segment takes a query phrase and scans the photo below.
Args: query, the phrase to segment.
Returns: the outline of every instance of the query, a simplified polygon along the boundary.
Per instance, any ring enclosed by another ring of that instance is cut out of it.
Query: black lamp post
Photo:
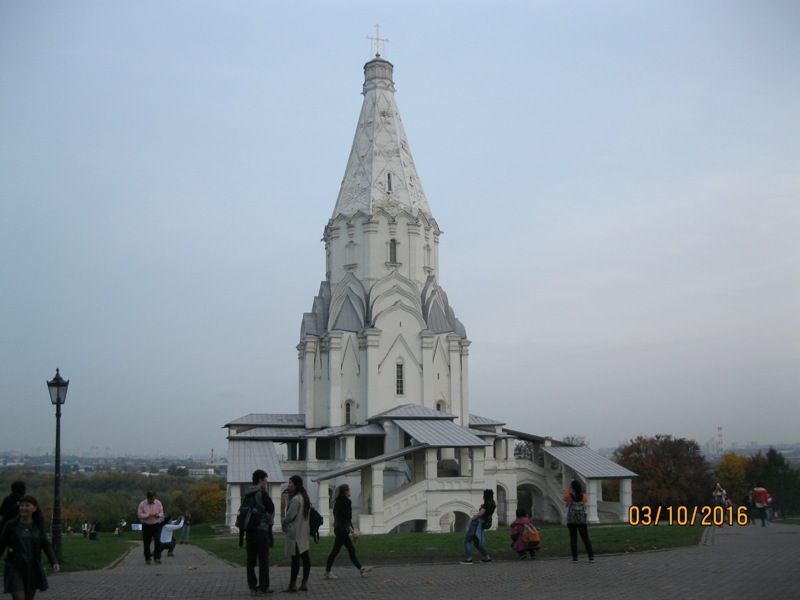
[[[62,379],[57,368],[55,377],[47,382],[52,404],[56,406],[56,434],[55,457],[54,500],[52,519],[52,541],[55,553],[60,564],[62,560],[62,554],[61,535],[62,531],[61,520],[61,482],[60,431],[61,405],[65,403],[69,381]]]

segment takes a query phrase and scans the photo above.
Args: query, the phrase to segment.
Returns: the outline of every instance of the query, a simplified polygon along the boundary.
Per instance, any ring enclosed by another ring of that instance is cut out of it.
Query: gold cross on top
[[[381,42],[387,42],[391,41],[385,38],[381,38],[379,34],[379,25],[377,24],[375,25],[376,33],[375,37],[370,36],[366,36],[366,38],[375,42],[375,56],[380,58],[381,54]]]

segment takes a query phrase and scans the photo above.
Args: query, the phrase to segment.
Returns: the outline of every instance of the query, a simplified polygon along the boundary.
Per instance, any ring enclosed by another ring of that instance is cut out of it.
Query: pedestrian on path
[[[481,556],[481,562],[491,562],[491,558],[484,545],[484,537],[483,532],[491,527],[493,514],[496,508],[496,504],[493,498],[493,490],[489,489],[485,489],[483,495],[484,502],[480,507],[478,512],[473,515],[467,529],[464,539],[464,549],[465,557],[459,564],[466,565],[473,564],[472,553],[472,547],[473,543]]]
[[[153,491],[147,491],[145,500],[139,503],[137,511],[138,517],[142,525],[142,532],[144,551],[144,555],[146,564],[151,564],[151,558],[154,558],[156,563],[160,564],[161,560],[160,535],[160,527],[164,517],[163,507],[160,501],[156,499]],[[151,543],[153,543],[154,548],[151,553]]]
[[[290,582],[286,592],[293,593],[299,591],[296,585],[301,560],[303,567],[303,577],[299,589],[306,592],[310,571],[309,543],[310,529],[309,517],[311,506],[310,500],[300,476],[294,475],[289,479],[288,490],[289,496],[285,515],[282,525],[286,538],[285,543],[285,555],[291,558]]]
[[[0,532],[0,557],[7,549],[4,573],[4,592],[10,594],[14,600],[33,600],[37,590],[48,590],[47,578],[41,562],[41,552],[44,551],[55,573],[60,572],[60,566],[45,531],[43,517],[37,500],[32,495],[24,495],[18,500],[19,515],[10,521],[6,522]]]
[[[577,480],[573,480],[570,485],[565,491],[563,495],[563,499],[566,504],[567,510],[567,523],[570,539],[570,548],[573,562],[577,562],[578,558],[577,539],[579,533],[588,555],[589,561],[594,561],[593,548],[588,533],[586,506],[586,496],[583,492],[581,484]]]
[[[758,482],[752,491],[753,503],[757,511],[757,516],[761,521],[762,527],[766,527],[766,513],[770,498],[769,493],[762,483]]]
[[[248,586],[253,596],[259,593],[267,594],[272,592],[269,587],[270,582],[269,567],[269,549],[272,545],[272,528],[274,523],[275,507],[267,492],[268,475],[263,469],[257,469],[252,474],[252,486],[246,490],[237,521],[237,525],[240,529],[240,547],[243,542],[243,537],[246,537],[246,571]],[[258,578],[255,571],[256,562],[259,567]]]
[[[359,571],[362,577],[367,575],[371,568],[362,566],[357,557],[354,545],[350,538],[352,533],[356,540],[358,535],[352,523],[352,515],[351,490],[349,485],[345,483],[339,486],[333,508],[335,541],[332,549],[327,559],[325,575],[325,579],[334,579],[338,578],[331,572],[332,566],[343,545],[347,549],[351,562]]]

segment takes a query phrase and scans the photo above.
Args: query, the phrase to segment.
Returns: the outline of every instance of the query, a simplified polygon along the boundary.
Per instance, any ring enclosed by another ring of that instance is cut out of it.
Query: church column
[[[312,462],[317,460],[316,446],[317,438],[313,437],[305,438],[306,444],[306,462]]]
[[[470,340],[463,339],[460,344],[461,386],[460,400],[461,412],[463,416],[463,426],[469,426],[469,379],[468,375],[469,351]]]
[[[329,491],[329,480],[320,480],[318,483],[318,499],[317,503],[318,509],[323,518],[323,523],[320,527],[320,535],[325,536],[329,534],[331,525],[331,517]]]
[[[463,477],[467,477],[470,473],[469,462],[469,448],[458,448],[459,476]]]
[[[315,413],[315,389],[314,370],[315,358],[318,346],[316,337],[306,336],[302,343],[298,347],[299,351],[300,365],[302,372],[302,384],[300,387],[300,412],[305,414],[305,423],[306,427],[314,427]]]
[[[437,448],[427,448],[425,451],[425,480],[436,480],[438,473],[437,466],[438,462],[437,457]]]
[[[344,438],[345,442],[345,460],[350,461],[355,461],[355,445],[356,440],[355,436],[347,436]]]
[[[439,252],[440,234],[438,231],[434,231],[433,238],[434,236],[433,259],[433,267],[435,271],[435,277],[438,282],[439,280]]]
[[[450,376],[450,399],[453,410],[457,417],[457,424],[466,427],[468,424],[469,417],[463,413],[461,386],[461,367],[460,344],[461,339],[458,335],[450,334],[447,337],[451,371]]]
[[[620,516],[621,521],[628,521],[628,512],[632,503],[632,480],[629,478],[619,479]]]
[[[598,497],[598,488],[601,480],[591,479],[587,481],[587,520],[590,522],[598,522],[599,519],[597,507]]]
[[[420,225],[417,223],[408,223],[407,228],[409,249],[408,250],[408,279],[425,281],[424,275],[419,267],[419,254],[418,250],[420,238]]]
[[[434,397],[434,377],[433,350],[435,334],[427,330],[423,330],[420,335],[422,340],[422,366],[423,372],[422,405],[435,410],[436,399]]]
[[[476,482],[484,481],[485,450],[483,447],[472,447],[472,479]]]
[[[281,520],[282,515],[280,514],[281,508],[281,482],[274,482],[268,484],[268,493],[275,507],[275,522],[279,524]]]
[[[329,375],[329,411],[327,417],[327,424],[320,419],[315,426],[321,427],[328,426],[336,426],[342,424],[342,403],[341,380],[342,344],[344,333],[339,331],[329,332],[327,337],[328,341]]]
[[[380,359],[379,352],[379,347],[381,331],[378,329],[367,329],[363,334],[365,339],[366,351],[366,363],[365,376],[367,388],[367,393],[365,401],[366,406],[364,410],[365,415],[375,414],[385,410],[378,405],[378,399],[380,398],[379,387],[378,366]]]
[[[373,520],[373,533],[379,532],[383,533],[383,500],[384,496],[383,491],[385,461],[371,465],[371,500]]]
[[[232,531],[235,527],[235,523],[238,511],[241,504],[241,488],[240,484],[228,484],[228,525]]]

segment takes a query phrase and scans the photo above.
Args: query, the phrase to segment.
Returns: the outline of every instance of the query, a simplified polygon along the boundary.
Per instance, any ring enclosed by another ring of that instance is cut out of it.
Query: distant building
[[[358,526],[363,533],[380,533],[402,528],[441,532],[465,527],[468,516],[478,510],[485,487],[495,490],[498,507],[496,524],[509,524],[522,500],[539,520],[559,521],[565,517],[561,493],[572,478],[581,478],[587,486],[589,520],[622,520],[631,501],[631,478],[636,475],[584,446],[570,446],[545,438],[505,428],[503,422],[469,413],[469,339],[440,282],[439,244],[442,233],[425,196],[394,97],[393,65],[379,56],[365,64],[364,98],[347,167],[333,214],[324,229],[326,272],[310,311],[302,316],[298,349],[299,412],[290,414],[251,414],[228,422],[227,522],[232,527],[242,492],[255,468],[264,468],[270,476],[270,492],[278,506],[281,487],[290,474],[303,475],[315,505],[327,512],[334,487],[345,482],[351,485]],[[618,480],[620,502],[603,501],[600,480]],[[524,456],[515,456],[515,445],[523,442]]]

